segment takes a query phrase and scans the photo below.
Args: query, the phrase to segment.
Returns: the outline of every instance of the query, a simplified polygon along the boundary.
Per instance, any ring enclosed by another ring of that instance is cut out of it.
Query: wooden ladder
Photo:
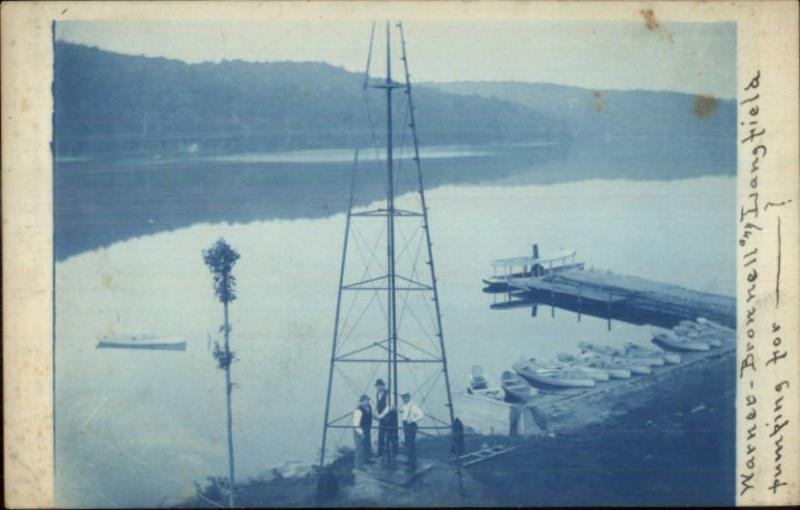
[[[504,454],[516,449],[516,446],[512,447],[502,446],[493,446],[489,447],[485,447],[479,450],[457,457],[462,466],[470,466]]]

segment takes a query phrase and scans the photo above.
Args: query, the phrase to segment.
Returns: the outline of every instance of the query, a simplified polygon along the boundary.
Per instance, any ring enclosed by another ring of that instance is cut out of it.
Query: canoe
[[[705,342],[691,339],[688,337],[676,335],[675,332],[669,332],[656,334],[652,340],[653,342],[671,349],[687,351],[706,351],[710,350],[710,345]]]
[[[149,335],[116,335],[114,336],[101,338],[97,343],[96,348],[136,349],[153,350],[186,351],[186,341],[178,337],[172,337]]]
[[[512,402],[526,402],[529,398],[531,396],[532,390],[531,386],[523,379],[513,372],[509,371],[504,371],[501,376],[501,387],[505,392],[507,401]]]
[[[598,368],[582,365],[574,365],[569,363],[565,363],[558,360],[553,360],[547,361],[534,358],[528,360],[543,368],[561,368],[572,369],[587,377],[599,382],[604,382],[610,380],[610,374],[605,370]]]
[[[482,390],[487,389],[490,385],[489,380],[485,377],[483,369],[480,365],[474,365],[471,369],[470,373],[469,384],[469,388],[473,390]]]
[[[640,365],[657,366],[661,366],[665,364],[665,360],[663,356],[634,351],[628,351],[624,349],[604,345],[600,345],[587,342],[579,342],[579,346],[582,351],[587,351],[611,357],[618,357],[629,360],[633,363]]]
[[[691,326],[683,325],[678,325],[673,328],[674,333],[679,336],[684,336],[694,340],[702,341],[714,347],[719,347],[722,345],[722,341],[715,332],[703,329],[699,329]]]
[[[474,365],[471,370],[467,392],[472,395],[479,396],[501,401],[505,399],[505,393],[502,387],[494,386],[484,374],[483,368],[478,365]]]
[[[622,349],[611,348],[605,349],[606,346],[597,346],[599,349],[605,351],[601,353],[596,350],[587,349],[593,344],[582,342],[580,344],[582,351],[581,355],[592,355],[611,360],[615,360],[614,362],[623,366],[633,374],[642,375],[647,375],[652,373],[651,364],[649,358],[644,358],[643,362],[641,358],[634,358],[628,357]]]
[[[697,324],[729,334],[735,336],[736,330],[727,326],[722,325],[713,321],[707,319],[703,317],[699,317],[697,320]]]
[[[641,352],[655,355],[663,357],[666,363],[671,364],[678,364],[681,362],[681,358],[680,354],[673,352],[667,352],[654,345],[649,346],[629,341],[624,344],[625,352]]]
[[[631,377],[631,371],[620,358],[615,358],[605,357],[598,355],[594,355],[587,353],[577,356],[562,352],[557,354],[558,360],[567,364],[583,367],[600,369],[608,373],[610,377],[618,379],[627,379]]]
[[[708,320],[701,317],[697,319],[697,322],[684,320],[680,321],[679,326],[682,326],[692,328],[699,333],[704,334],[712,334],[720,340],[723,341],[727,340],[733,342],[736,340],[736,331],[733,329]]]
[[[466,393],[473,395],[502,401],[505,400],[506,394],[503,388],[491,387],[480,389],[475,389],[469,386]]]
[[[542,384],[559,387],[593,387],[595,383],[594,379],[588,377],[583,373],[565,366],[554,368],[544,367],[530,360],[519,360],[512,365],[514,371],[529,382]]]

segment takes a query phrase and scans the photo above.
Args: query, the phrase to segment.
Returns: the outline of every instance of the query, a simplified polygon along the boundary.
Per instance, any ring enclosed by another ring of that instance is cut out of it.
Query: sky
[[[554,21],[416,22],[404,26],[412,78],[415,82],[486,81],[514,81],[554,83],[596,89],[621,89],[668,90],[734,99],[736,92],[736,27],[734,23],[664,23],[656,30],[650,30],[641,22]],[[239,59],[249,61],[321,61],[356,72],[363,72],[368,52],[371,25],[363,22],[274,22],[61,21],[56,24],[56,39],[84,44],[122,53],[178,59],[189,63]],[[374,54],[383,56],[385,27],[381,22],[376,34]],[[397,41],[392,52],[397,55]]]

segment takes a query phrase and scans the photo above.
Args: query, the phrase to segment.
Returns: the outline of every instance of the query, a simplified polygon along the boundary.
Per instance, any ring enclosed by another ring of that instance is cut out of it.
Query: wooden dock
[[[500,292],[492,292],[491,288],[484,290],[506,298],[504,302],[494,302],[493,308],[531,307],[531,315],[536,316],[538,306],[549,306],[553,315],[558,308],[576,312],[579,321],[582,314],[607,319],[610,330],[612,319],[673,329],[686,320],[694,322],[701,318],[716,323],[716,337],[722,344],[705,351],[682,351],[680,363],[651,367],[652,373],[648,375],[634,375],[629,379],[613,379],[588,388],[542,388],[524,404],[510,404],[456,393],[455,405],[464,424],[478,434],[550,435],[580,428],[590,423],[601,421],[625,408],[631,409],[657,396],[657,392],[679,385],[691,375],[718,372],[717,367],[724,369],[735,366],[736,350],[736,297],[698,291],[675,285],[608,271],[584,270],[582,266],[571,267],[562,262],[557,271],[539,269],[529,272],[530,260],[539,261],[536,246],[534,246],[534,259],[503,259],[492,263],[508,269],[506,274],[491,281],[499,288],[497,280],[508,285]],[[528,264],[522,273],[514,273],[509,268],[521,261]]]
[[[605,312],[608,316],[619,315],[621,319],[639,323],[652,322],[646,318],[654,316],[668,317],[673,322],[685,319],[692,320],[704,317],[729,327],[736,327],[736,302],[734,297],[696,291],[679,286],[612,272],[587,270],[570,270],[537,277],[513,278],[509,280],[508,307],[513,300],[521,299],[540,304],[549,304],[581,313]]]

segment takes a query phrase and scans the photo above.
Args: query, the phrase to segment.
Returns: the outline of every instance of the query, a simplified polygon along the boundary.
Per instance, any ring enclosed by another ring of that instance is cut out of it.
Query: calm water
[[[222,235],[242,256],[235,270],[239,287],[238,299],[232,306],[232,347],[240,361],[233,366],[235,438],[237,477],[251,478],[288,459],[313,462],[319,447],[344,220],[335,210],[307,216],[254,213],[241,224],[185,218],[188,225],[153,234],[133,227],[122,241],[88,251],[71,250],[56,266],[56,438],[58,505],[118,506],[167,504],[194,491],[191,482],[226,473],[223,374],[215,368],[208,340],[215,337],[223,313],[212,293],[211,281],[200,252]],[[544,249],[573,248],[590,267],[620,271],[722,294],[735,294],[735,178],[723,176],[653,181],[583,179],[543,185],[541,174],[576,173],[575,166],[554,158],[518,171],[503,172],[487,179],[440,180],[428,195],[443,314],[443,325],[454,389],[463,388],[470,366],[479,362],[494,379],[523,353],[544,357],[573,350],[579,341],[589,339],[611,343],[649,339],[651,328],[615,323],[608,333],[605,321],[558,311],[552,319],[548,308],[532,319],[529,309],[489,310],[493,298],[481,292],[481,278],[491,273],[491,259],[528,254],[534,241]],[[188,339],[187,352],[95,350],[97,338],[111,333],[180,335]],[[470,166],[480,169],[481,157],[469,153]],[[138,221],[146,215],[137,208],[129,217]],[[378,198],[366,194],[362,206]]]

